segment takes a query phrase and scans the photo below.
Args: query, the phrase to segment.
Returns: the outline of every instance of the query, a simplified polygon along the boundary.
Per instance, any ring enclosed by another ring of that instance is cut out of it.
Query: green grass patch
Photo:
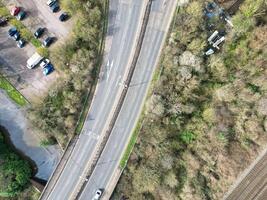
[[[6,91],[9,97],[19,105],[21,106],[25,106],[27,104],[27,100],[23,97],[9,81],[3,77],[0,77],[0,88]]]
[[[138,135],[142,126],[143,119],[143,117],[141,117],[142,120],[139,120],[138,124],[136,126],[128,144],[126,149],[120,162],[120,166],[123,170],[126,167],[127,163],[128,160],[133,149],[138,137]]]
[[[41,42],[37,39],[33,37],[33,38],[30,39],[30,41],[34,47],[35,46],[37,48],[41,47]]]
[[[38,46],[37,51],[42,57],[49,57],[49,50],[47,48],[41,47],[39,47]]]

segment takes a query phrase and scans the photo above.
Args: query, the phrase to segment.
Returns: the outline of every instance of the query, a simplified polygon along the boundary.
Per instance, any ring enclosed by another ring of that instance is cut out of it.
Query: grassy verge
[[[16,89],[8,80],[3,77],[0,76],[0,88],[6,91],[9,97],[15,102],[19,105],[21,106],[25,106],[27,103],[27,101]]]
[[[129,142],[124,153],[120,162],[120,166],[122,170],[123,169],[126,167],[127,163],[128,160],[133,149],[138,137],[140,131],[142,127],[144,117],[143,114],[141,118],[138,122],[131,137]]]

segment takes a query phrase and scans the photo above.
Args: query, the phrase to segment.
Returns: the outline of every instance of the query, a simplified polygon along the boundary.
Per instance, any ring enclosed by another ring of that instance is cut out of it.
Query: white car
[[[49,59],[44,59],[40,64],[40,65],[43,69],[48,63],[49,65],[50,61]]]
[[[93,200],[99,200],[102,194],[102,190],[100,189],[98,189],[95,193]]]
[[[47,3],[48,6],[50,6],[55,2],[57,1],[55,0],[48,0]]]

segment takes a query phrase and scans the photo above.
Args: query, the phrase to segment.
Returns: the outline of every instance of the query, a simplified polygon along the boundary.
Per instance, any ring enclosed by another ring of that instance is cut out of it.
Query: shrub
[[[183,131],[182,133],[180,133],[179,137],[182,142],[187,145],[191,144],[197,137],[196,136],[194,133],[195,132],[193,132],[187,130]]]

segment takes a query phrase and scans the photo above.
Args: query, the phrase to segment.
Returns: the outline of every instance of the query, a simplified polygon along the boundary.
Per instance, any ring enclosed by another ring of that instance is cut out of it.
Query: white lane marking
[[[113,66],[113,59],[110,65],[107,65],[107,80],[109,80],[109,76],[112,68]],[[109,63],[109,62],[108,61],[108,63]]]

